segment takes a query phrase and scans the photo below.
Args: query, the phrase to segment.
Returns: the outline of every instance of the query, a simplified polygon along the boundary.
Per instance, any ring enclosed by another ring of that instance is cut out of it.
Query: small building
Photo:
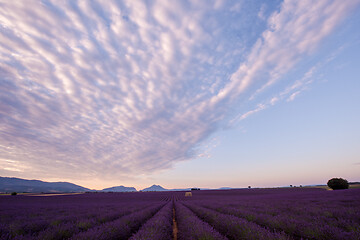
[[[185,197],[192,197],[192,193],[190,192],[185,192]]]

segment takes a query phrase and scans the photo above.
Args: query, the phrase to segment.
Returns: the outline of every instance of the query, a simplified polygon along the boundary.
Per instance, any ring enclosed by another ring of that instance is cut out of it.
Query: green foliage
[[[348,189],[349,188],[349,184],[347,180],[346,179],[338,178],[334,178],[330,179],[327,183],[328,187],[329,187],[334,190],[344,189]]]
[[[12,192],[11,195],[13,196],[17,195],[17,192]]]
[[[88,230],[88,229],[92,227],[92,223],[89,221],[80,221],[77,223],[77,227],[82,231]]]

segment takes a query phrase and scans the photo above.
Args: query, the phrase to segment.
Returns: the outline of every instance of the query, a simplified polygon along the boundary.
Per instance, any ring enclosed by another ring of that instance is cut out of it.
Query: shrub
[[[16,194],[17,196],[17,192],[12,192],[11,195],[15,196]]]
[[[349,187],[348,181],[346,179],[338,178],[334,178],[330,179],[327,183],[328,187],[329,187],[334,190],[343,189],[348,189]]]

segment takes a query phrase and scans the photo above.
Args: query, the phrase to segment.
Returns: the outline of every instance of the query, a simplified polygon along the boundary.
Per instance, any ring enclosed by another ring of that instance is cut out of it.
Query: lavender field
[[[146,239],[177,239],[181,240],[202,239],[338,239],[360,240],[360,189],[354,189],[333,191],[311,188],[288,188],[286,189],[258,189],[193,191],[192,197],[185,197],[185,192],[145,192],[123,193],[91,193],[45,197],[20,195],[14,196],[0,196],[0,239],[129,239],[133,240]]]

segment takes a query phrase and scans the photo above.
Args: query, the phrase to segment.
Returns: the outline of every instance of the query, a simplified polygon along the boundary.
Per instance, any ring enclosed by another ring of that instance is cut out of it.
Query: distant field
[[[59,196],[72,195],[85,194],[83,193],[52,193],[48,194],[46,193],[43,193],[39,194],[25,194],[23,195],[30,196],[37,196],[35,197],[40,196],[50,197],[53,196]]]
[[[32,196],[52,196],[69,195],[73,195],[82,194],[84,193],[17,193],[17,195]],[[12,194],[10,193],[0,193],[0,197],[2,195],[8,195],[8,196]]]
[[[21,195],[0,197],[0,239],[151,239],[176,239],[180,240],[197,239],[277,239],[317,239],[360,240],[360,189],[353,189],[333,191],[326,191],[320,188],[299,188],[220,190],[209,190],[193,191],[191,195],[184,192],[145,192],[123,193],[92,193],[65,195],[54,195],[50,197]]]
[[[332,190],[326,185],[321,185],[319,186],[305,186],[305,188],[319,188],[328,190]],[[349,187],[349,189],[353,189],[360,188],[360,184],[350,184]]]

